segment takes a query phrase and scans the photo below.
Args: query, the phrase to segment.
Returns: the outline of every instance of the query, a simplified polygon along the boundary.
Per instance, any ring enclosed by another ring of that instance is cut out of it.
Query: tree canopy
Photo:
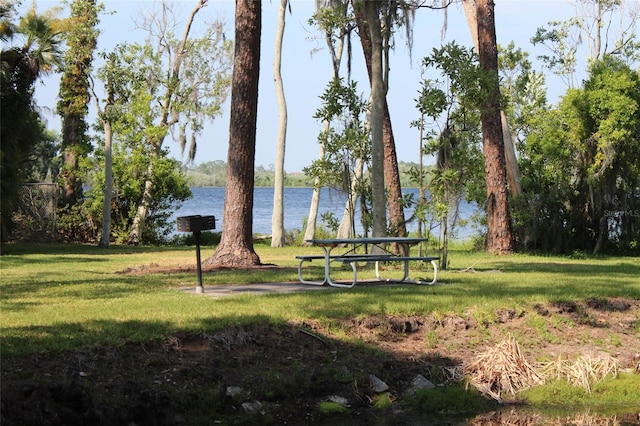
[[[433,155],[432,188],[425,202],[439,205],[451,195],[473,199],[479,206],[500,208],[500,224],[512,223],[517,249],[550,251],[629,252],[638,251],[639,193],[638,69],[640,46],[636,37],[637,14],[626,14],[619,29],[613,25],[626,9],[623,1],[583,1],[578,15],[565,21],[553,21],[534,34],[531,42],[548,50],[539,61],[567,81],[566,90],[555,104],[548,101],[545,69],[537,69],[525,47],[511,43],[497,50],[490,23],[492,2],[465,2],[476,8],[477,32],[487,39],[479,56],[462,46],[446,45],[435,49],[424,63],[434,74],[414,84],[423,86],[417,100],[421,132],[425,131],[424,118],[431,119],[433,132],[420,133],[421,156]],[[62,159],[50,160],[51,155],[78,154],[78,182],[100,185],[107,138],[101,135],[81,136],[87,111],[86,77],[102,81],[109,90],[109,104],[98,98],[100,131],[107,118],[114,140],[114,168],[131,176],[115,176],[114,190],[91,191],[91,213],[78,211],[78,223],[69,222],[63,232],[98,221],[101,213],[92,206],[98,200],[118,199],[129,185],[143,185],[130,191],[125,214],[113,219],[126,223],[133,213],[129,242],[140,242],[145,219],[154,221],[165,204],[155,198],[154,191],[169,201],[185,196],[187,182],[228,185],[233,174],[213,179],[192,163],[207,120],[221,113],[231,82],[232,44],[220,22],[191,28],[195,14],[209,2],[200,0],[179,32],[171,4],[163,1],[161,9],[137,16],[137,27],[147,30],[147,40],[123,42],[97,56],[103,67],[91,68],[95,18],[82,12],[93,0],[78,0],[66,3],[71,18],[62,20],[30,10],[19,18],[9,4],[2,7],[2,148],[2,214],[3,239],[11,216],[12,193],[31,175],[52,177]],[[360,35],[369,79],[363,94],[354,95],[357,81],[332,79],[327,91],[318,96],[321,107],[316,118],[329,124],[318,138],[328,153],[308,169],[328,185],[353,188],[353,180],[346,186],[345,169],[357,176],[357,160],[370,163],[362,194],[373,194],[369,179],[376,178],[379,204],[382,198],[389,211],[386,232],[393,232],[392,201],[407,202],[391,192],[391,173],[398,162],[388,144],[394,145],[390,114],[384,96],[397,90],[387,76],[395,26],[409,30],[414,15],[429,12],[416,7],[426,4],[411,2],[320,2],[312,20],[328,40],[335,70],[339,62],[338,52],[346,48],[349,68],[353,67],[349,33]],[[61,133],[78,133],[75,148],[47,133],[33,96],[35,83],[45,72],[62,71],[60,112],[74,124]],[[224,164],[240,173],[244,188],[273,184],[272,172],[255,167],[255,134],[239,126],[253,123],[246,114],[231,127],[241,132],[243,141],[234,139],[234,148],[247,148],[245,155]],[[514,191],[514,182],[501,180],[501,173],[485,180],[501,161],[498,111],[505,114],[515,146],[523,191]],[[485,123],[485,169],[478,163],[481,121]],[[178,142],[180,158],[170,159],[165,141],[168,136]],[[481,182],[500,184],[484,195],[479,187]],[[61,21],[77,23],[63,38]],[[378,144],[382,128],[385,149],[371,147],[374,137]],[[384,173],[385,197],[380,197],[380,180]],[[258,94],[247,92],[237,106]],[[60,59],[65,40],[67,49],[64,64]],[[248,173],[241,176],[236,159]],[[282,64],[286,83],[288,62]],[[255,22],[250,31],[262,31]],[[257,86],[240,86],[257,92]],[[122,222],[113,227],[122,233]],[[245,66],[235,58],[235,67]],[[186,180],[185,170],[193,180]]]

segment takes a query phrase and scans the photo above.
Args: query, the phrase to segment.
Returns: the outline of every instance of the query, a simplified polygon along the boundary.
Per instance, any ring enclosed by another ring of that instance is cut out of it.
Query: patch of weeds
[[[368,343],[363,338],[355,336],[349,336],[343,340],[348,344],[353,346],[356,351],[364,351],[375,352],[375,348],[374,348]]]
[[[527,333],[522,331],[523,330],[514,330],[512,333],[516,341],[521,342],[521,343],[526,341],[528,336],[528,334]]]
[[[593,338],[592,340],[591,338],[591,343],[596,346],[600,348],[605,349],[607,345],[606,346],[606,342],[602,339],[598,338]]]
[[[603,325],[598,323],[597,319],[587,312],[583,306],[578,305],[576,308],[577,323],[584,325],[589,325],[595,327],[600,327]]]
[[[637,332],[640,333],[640,313],[638,313],[638,317],[635,321],[631,323],[631,327]]]
[[[582,332],[584,333],[576,334],[573,336],[575,340],[580,342],[581,344],[585,344],[593,342],[592,341],[592,336],[591,334],[587,332]]]
[[[605,379],[592,385],[591,394],[582,387],[572,385],[564,380],[548,381],[545,385],[531,388],[518,393],[518,397],[533,405],[560,405],[567,406],[571,405],[590,406],[633,406],[637,407],[640,400],[640,375],[622,373],[615,377],[609,376]]]
[[[498,320],[496,313],[491,311],[483,310],[473,311],[472,317],[482,327],[486,328],[493,324],[497,324]]]
[[[353,374],[345,369],[335,368],[336,367],[318,371],[312,374],[310,386],[314,389],[315,392],[323,391],[330,392],[335,387],[336,383],[341,384],[347,384],[351,383],[356,379]]]
[[[428,374],[425,376],[433,383],[440,383],[442,384],[455,382],[457,380],[458,374],[455,367],[448,368],[434,364],[429,364],[428,369]]]
[[[541,364],[545,364],[549,363],[555,359],[550,356],[550,355],[543,353],[542,353],[538,355],[538,356],[535,360],[536,362]]]
[[[386,393],[379,394],[374,397],[373,402],[373,407],[378,410],[389,410],[392,408],[393,402],[389,393],[385,392]]]
[[[476,328],[469,333],[467,339],[468,339],[467,343],[467,347],[470,349],[476,350],[485,346],[486,342],[490,339],[491,333],[489,329],[481,328]]]
[[[323,316],[319,316],[316,320],[320,328],[324,329],[327,333],[331,331],[338,330],[344,330],[345,326],[344,321],[334,318]]]
[[[484,397],[474,388],[466,389],[464,385],[460,383],[456,383],[448,386],[440,386],[435,388],[420,390],[413,397],[409,398],[409,404],[414,405],[422,412],[432,414],[468,414],[488,411],[496,407],[497,403]]]
[[[545,317],[550,315],[550,311],[543,305],[539,304],[535,304],[533,307],[533,309],[535,312],[537,314]]]
[[[557,315],[552,315],[551,318],[551,322],[554,327],[558,328],[567,327],[571,327],[575,326],[575,322],[571,319],[563,316]]]
[[[515,306],[514,308],[516,312],[516,316],[517,318],[521,318],[527,315],[528,314],[528,310],[525,307],[521,306]]]
[[[609,376],[604,380],[594,384],[592,388],[591,398],[601,404],[608,405],[637,405],[640,400],[640,375],[629,373],[620,373],[615,377]]]
[[[353,373],[349,372],[346,368],[337,369],[339,368],[333,368],[329,370],[330,377],[333,381],[342,384],[346,384],[353,383],[356,378]]]
[[[549,343],[559,343],[560,339],[548,330],[548,323],[545,318],[537,316],[533,316],[528,319],[528,323],[530,327],[538,332],[543,340]]]
[[[533,350],[538,347],[539,342],[532,333],[528,330],[514,330],[513,335],[516,341],[523,347],[531,348]]]
[[[491,339],[492,335],[492,330],[489,328],[478,328],[477,330],[478,337],[481,339]]]
[[[574,404],[579,403],[585,399],[588,395],[587,391],[583,388],[570,385],[567,381],[561,380],[548,381],[544,386],[538,386],[527,389],[518,393],[518,397],[533,405],[555,405]]]
[[[588,258],[587,254],[583,251],[579,250],[575,249],[577,250],[572,251],[572,253],[568,256],[570,259],[583,260]]]
[[[434,349],[436,346],[439,338],[438,334],[436,330],[432,330],[427,332],[425,337],[426,339],[426,345],[427,349]]]
[[[434,322],[438,323],[442,323],[445,317],[445,315],[443,312],[434,310],[431,314],[431,318],[432,318]]]
[[[294,397],[300,390],[308,387],[308,382],[304,374],[300,373],[297,369],[293,369],[289,374],[282,374],[278,372],[265,370],[261,376],[256,378],[255,382],[263,388],[257,391],[257,395],[265,400],[272,401]]]
[[[342,405],[336,402],[330,401],[325,401],[318,404],[318,409],[321,413],[326,415],[333,414],[338,414],[345,413],[349,410]]]

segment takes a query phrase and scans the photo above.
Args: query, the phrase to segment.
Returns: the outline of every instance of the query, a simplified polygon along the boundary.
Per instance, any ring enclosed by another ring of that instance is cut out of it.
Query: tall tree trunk
[[[236,0],[235,21],[235,46],[230,113],[230,125],[222,235],[222,239],[213,255],[204,263],[231,266],[243,266],[260,265],[260,260],[253,247],[252,231],[255,154],[261,29],[261,0]]]
[[[356,163],[354,175],[352,176],[350,184],[351,187],[348,193],[342,220],[338,229],[337,238],[349,238],[353,236],[355,211],[358,195],[357,187],[360,183],[363,175],[364,163],[363,159],[359,158]]]
[[[105,142],[105,181],[103,207],[101,232],[101,236],[99,246],[105,248],[109,247],[110,240],[111,218],[111,208],[113,188],[112,165],[112,131],[111,124],[106,118],[103,123]]]
[[[130,227],[127,240],[128,244],[136,245],[140,243],[143,234],[144,226],[149,208],[150,208],[153,197],[153,184],[155,176],[155,161],[158,156],[162,145],[156,145],[149,159],[146,172],[142,197],[136,209],[136,214]]]
[[[66,66],[60,82],[60,98],[57,109],[62,119],[62,149],[64,165],[64,170],[62,174],[63,186],[63,203],[72,206],[80,203],[83,197],[82,192],[82,182],[78,172],[79,159],[91,151],[91,145],[87,132],[88,126],[85,119],[88,112],[89,92],[89,77],[95,48],[99,31],[96,29],[98,21],[98,8],[95,0],[73,0],[70,4],[71,14],[73,23],[67,32],[67,39],[68,49],[66,55]]]
[[[508,120],[504,111],[501,111],[502,129],[505,154],[505,163],[508,181],[512,196],[517,197],[523,193],[521,181],[521,175],[518,163]],[[475,0],[463,0],[462,4],[475,48],[479,54],[477,4]]]
[[[385,91],[383,77],[382,54],[382,44],[381,27],[378,8],[378,2],[374,0],[367,0],[364,5],[366,20],[369,27],[369,34],[371,38],[371,95],[370,118],[371,150],[371,168],[370,172],[372,189],[372,236],[379,237],[386,235],[386,207],[384,177],[384,153],[383,130]]]
[[[311,201],[310,208],[304,235],[303,240],[303,245],[309,245],[306,241],[314,238],[316,228],[317,218],[319,208],[320,196],[320,182],[319,178],[315,178]],[[321,146],[319,158],[324,158],[324,146]]]
[[[98,113],[98,118],[103,126],[105,142],[105,184],[103,194],[103,205],[101,229],[101,237],[99,243],[99,247],[108,248],[110,243],[111,217],[111,210],[113,190],[112,149],[113,132],[112,131],[111,119],[108,114],[111,110],[114,104],[113,81],[111,75],[107,76],[106,89],[107,93],[104,110],[101,108],[99,99],[95,94],[93,80],[90,78],[90,87],[96,106]]]
[[[279,115],[276,148],[273,207],[272,218],[272,230],[271,247],[284,247],[284,165],[286,141],[287,119],[287,108],[281,72],[282,48],[285,26],[285,18],[288,0],[281,0],[280,3],[279,15],[274,52],[274,78]]]
[[[80,138],[76,129],[77,125],[74,123],[78,120],[73,117],[66,117],[63,121],[62,125],[63,143],[65,147],[63,151],[63,156],[64,166],[61,175],[63,182],[62,201],[67,206],[73,206],[79,203],[82,198],[82,182],[78,175],[78,161],[77,146],[80,146],[78,141]]]
[[[110,243],[111,217],[111,210],[113,190],[112,149],[113,134],[110,113],[114,103],[114,99],[113,80],[110,72],[106,80],[106,91],[107,93],[104,110],[102,108],[100,104],[99,97],[95,94],[93,78],[89,79],[89,87],[93,96],[98,114],[98,120],[103,126],[105,145],[104,151],[105,161],[105,183],[103,193],[103,203],[101,229],[101,235],[99,243],[99,247],[108,248]],[[109,58],[107,62],[110,66],[111,62]]]
[[[402,201],[402,192],[395,142],[387,100],[385,95],[384,106],[383,133],[384,157],[384,178],[387,191],[387,201],[389,212],[389,225],[392,235],[398,236],[402,236],[406,235],[406,225]],[[368,73],[370,81],[372,77],[371,62],[372,45],[368,27],[363,16],[363,12],[361,7],[357,7],[355,14]]]
[[[389,226],[391,235],[396,236],[403,236],[407,235],[403,204],[403,198],[398,165],[398,161],[388,105],[385,97],[384,108],[383,137],[384,149],[384,173],[387,192],[387,201],[389,212]],[[400,250],[405,246],[397,246],[395,250]]]
[[[424,172],[424,148],[423,150],[424,142],[424,113],[423,111],[419,123],[419,156],[418,154],[419,162],[419,177],[418,188],[419,192],[418,199],[418,204],[416,207],[422,208],[425,204]],[[417,219],[417,225],[418,237],[422,238],[424,236],[423,227],[424,222],[420,214]],[[421,257],[426,251],[426,244],[421,242],[418,246],[418,253]],[[428,228],[425,232],[429,233]]]
[[[516,156],[515,148],[508,121],[505,113],[502,109],[500,113],[501,119],[504,144],[506,170],[508,182],[512,197],[519,197],[523,193],[521,181],[521,175]]]
[[[484,89],[487,94],[486,103],[482,108],[481,115],[485,164],[485,177],[487,189],[487,201],[486,208],[488,221],[487,228],[487,251],[492,253],[503,254],[511,253],[514,248],[514,240],[511,225],[508,198],[502,128],[500,113],[500,97],[498,73],[497,46],[495,27],[494,6],[493,0],[477,0],[479,60],[481,68],[491,76],[491,82],[485,85]]]
[[[320,178],[315,178],[309,213],[307,220],[303,241],[303,245],[307,245],[306,241],[314,238],[316,228],[320,199]],[[331,56],[333,69],[333,79],[339,78],[341,63],[344,45],[344,40],[348,33],[343,33],[337,40],[337,48],[334,44],[334,40],[333,33],[328,29],[325,33],[325,40]],[[319,10],[325,7],[331,7],[320,0],[316,0],[316,9]],[[319,158],[323,160],[325,153],[324,144],[320,146]],[[325,131],[329,129],[330,123],[325,123],[324,128]],[[345,19],[346,17],[347,5],[344,6]]]

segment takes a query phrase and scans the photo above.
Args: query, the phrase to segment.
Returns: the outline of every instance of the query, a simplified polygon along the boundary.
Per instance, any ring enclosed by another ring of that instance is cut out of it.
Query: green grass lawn
[[[358,285],[350,289],[262,295],[245,294],[219,299],[178,290],[196,285],[195,247],[134,247],[115,246],[105,249],[87,245],[21,245],[4,245],[1,258],[0,311],[2,358],[38,354],[73,353],[108,347],[123,347],[127,343],[146,343],[182,333],[210,334],[232,326],[273,325],[314,321],[330,332],[332,338],[360,347],[366,344],[342,328],[341,320],[356,320],[370,317],[419,316],[434,318],[471,317],[481,325],[466,335],[463,345],[475,353],[485,347],[492,332],[484,324],[493,325],[493,340],[505,334],[496,313],[507,310],[516,314],[530,312],[515,333],[534,361],[550,361],[537,349],[539,344],[555,344],[565,338],[592,343],[591,328],[582,335],[572,335],[572,322],[565,315],[536,315],[536,306],[618,298],[640,300],[640,257],[538,256],[521,254],[498,256],[475,252],[460,247],[451,251],[449,268],[439,273],[439,284],[434,286],[409,284],[397,286]],[[524,397],[535,406],[555,405],[569,407],[595,407],[606,401],[610,409],[621,410],[612,401],[624,405],[623,411],[636,409],[640,376],[631,372],[595,385],[591,393],[557,382],[523,392]],[[256,251],[267,268],[205,272],[203,279],[205,285],[277,282],[298,282],[296,254],[322,253],[319,248],[301,247],[272,248],[256,244]],[[606,331],[602,342],[595,342],[597,348],[615,354],[624,339],[635,342],[640,330],[640,312],[635,312],[631,330],[620,336]],[[426,331],[421,343],[425,350],[436,348],[444,357],[449,350],[447,330]],[[433,270],[415,262],[411,270],[412,278],[430,279]],[[193,268],[191,272],[157,273],[143,272],[150,264],[169,269]],[[322,276],[322,261],[305,264],[305,274]],[[350,279],[352,269],[336,267],[333,279]],[[389,266],[384,276],[401,276],[400,267]],[[360,278],[373,278],[372,267],[358,272]],[[214,247],[202,247],[203,259],[213,254]]]
[[[326,293],[308,292],[286,295],[255,296],[249,295],[220,299],[196,296],[175,290],[183,286],[196,286],[195,273],[124,274],[120,272],[145,265],[187,266],[195,264],[195,249],[191,247],[113,247],[106,249],[82,245],[8,245],[3,248],[0,310],[2,318],[2,348],[4,356],[40,351],[59,350],[157,338],[177,330],[197,331],[253,322],[280,322],[310,318],[331,320],[380,313],[398,315],[440,315],[472,311],[480,317],[490,317],[496,308],[520,310],[538,303],[612,297],[640,298],[640,259],[629,257],[585,257],[577,259],[555,256],[516,255],[499,257],[460,249],[451,252],[449,270],[441,271],[438,286],[358,287]],[[279,266],[268,270],[241,270],[204,273],[204,285],[266,282],[297,281],[295,254],[314,252],[314,248],[292,247],[278,249],[257,245],[256,249],[263,263]],[[421,271],[416,264],[411,274],[415,278],[432,275],[430,270]],[[202,255],[205,259],[213,253],[213,247],[202,247]],[[321,263],[308,268],[309,273],[321,273]],[[346,268],[335,277],[349,278],[351,272]]]

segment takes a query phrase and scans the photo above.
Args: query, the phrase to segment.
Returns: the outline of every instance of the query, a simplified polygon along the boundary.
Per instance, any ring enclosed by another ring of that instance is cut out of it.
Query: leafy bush
[[[145,220],[140,244],[163,244],[169,242],[175,223],[168,222],[177,206],[192,195],[187,184],[187,180],[178,161],[168,157],[168,153],[163,151],[154,161],[154,183],[151,202]],[[113,177],[114,175],[111,216],[111,240],[120,243],[126,243],[140,202],[143,195],[149,158],[142,152],[124,147],[118,147],[113,154]],[[102,152],[98,151],[93,159],[95,172],[90,175],[90,189],[86,192],[88,216],[96,219],[92,221],[96,234],[101,225],[104,194],[104,174],[101,166],[103,162]]]

